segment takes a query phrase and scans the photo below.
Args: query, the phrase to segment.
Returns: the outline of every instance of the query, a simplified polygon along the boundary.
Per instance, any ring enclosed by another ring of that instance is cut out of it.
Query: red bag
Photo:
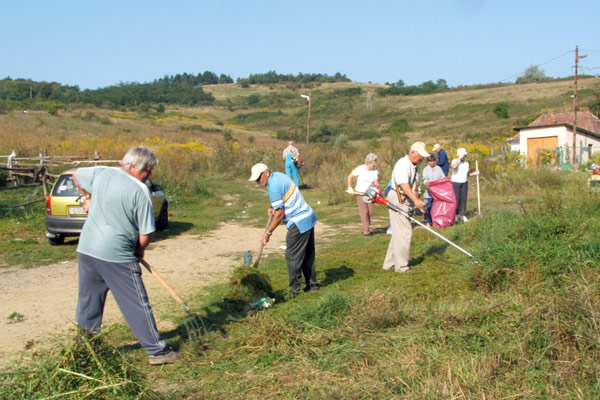
[[[457,204],[455,194],[451,180],[447,177],[427,183],[433,202],[431,214],[433,226],[437,228],[443,228],[452,225],[454,222]]]

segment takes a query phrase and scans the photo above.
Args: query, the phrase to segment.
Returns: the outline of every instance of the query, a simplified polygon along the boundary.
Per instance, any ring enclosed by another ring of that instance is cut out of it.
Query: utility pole
[[[578,44],[575,47],[575,63],[574,86],[574,100],[573,107],[574,111],[573,128],[573,152],[572,163],[574,169],[576,160],[576,143],[577,121],[578,95],[577,90],[578,61],[579,58],[578,53]]]

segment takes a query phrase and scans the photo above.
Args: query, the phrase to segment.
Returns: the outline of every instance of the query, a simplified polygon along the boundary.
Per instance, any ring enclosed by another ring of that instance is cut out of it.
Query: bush
[[[257,94],[252,94],[248,97],[247,101],[248,105],[253,105],[259,103],[260,99],[260,96]]]
[[[407,120],[404,118],[400,118],[402,119],[397,119],[393,121],[389,128],[386,131],[387,134],[397,136],[402,135],[410,130],[409,124]]]
[[[509,117],[508,107],[509,107],[507,102],[503,102],[495,105],[493,111],[495,115],[499,118],[508,119]]]

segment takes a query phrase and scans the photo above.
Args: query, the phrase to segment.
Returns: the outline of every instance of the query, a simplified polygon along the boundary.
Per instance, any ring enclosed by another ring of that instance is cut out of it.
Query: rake
[[[187,318],[184,321],[184,326],[187,332],[188,338],[193,339],[199,339],[202,334],[202,330],[207,331],[206,327],[203,320],[199,315],[192,313],[190,308],[171,286],[161,277],[155,269],[142,258],[138,260],[157,280],[182,307],[187,314]]]

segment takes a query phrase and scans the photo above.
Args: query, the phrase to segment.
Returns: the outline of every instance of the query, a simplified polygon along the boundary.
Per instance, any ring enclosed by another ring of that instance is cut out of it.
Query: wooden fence
[[[110,163],[118,163],[118,160],[101,160],[98,152],[91,158],[71,156],[49,156],[47,152],[39,153],[38,157],[18,157],[14,149],[10,155],[0,155],[0,171],[7,171],[6,186],[0,186],[0,191],[10,190],[28,187],[42,186],[44,198],[31,201],[21,204],[0,207],[4,209],[9,208],[20,207],[38,202],[44,201],[48,195],[48,191],[52,186],[62,171],[66,169],[72,168]]]

